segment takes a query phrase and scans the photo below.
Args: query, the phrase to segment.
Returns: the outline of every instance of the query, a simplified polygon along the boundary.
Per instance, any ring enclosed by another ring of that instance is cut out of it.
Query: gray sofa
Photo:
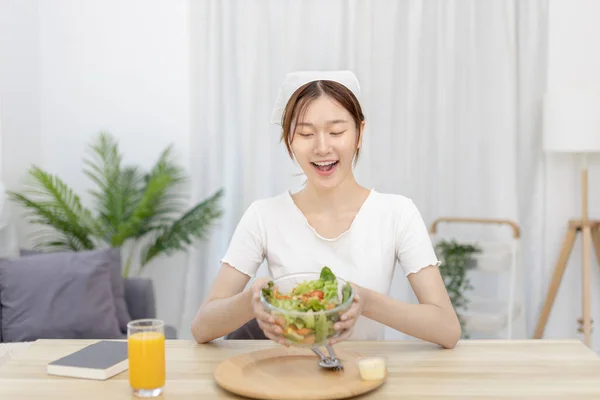
[[[105,249],[91,251],[64,253],[45,253],[22,251],[20,257],[12,259],[0,259],[0,342],[29,342],[41,338],[85,339],[110,339],[127,338],[127,322],[132,320],[157,317],[154,287],[150,279],[136,277],[124,279],[121,275],[120,249]],[[177,339],[177,330],[172,326],[165,326],[166,339]]]
[[[125,299],[130,316],[132,320],[150,318],[156,318],[155,293],[152,281],[146,278],[129,278],[124,280],[125,295]],[[177,339],[177,329],[170,325],[165,325],[165,335],[166,339]],[[127,332],[123,332],[125,338]]]

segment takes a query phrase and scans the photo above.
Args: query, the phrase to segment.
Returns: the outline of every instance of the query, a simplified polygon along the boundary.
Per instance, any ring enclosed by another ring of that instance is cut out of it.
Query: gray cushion
[[[43,252],[38,250],[28,249],[20,249],[20,257],[27,256],[42,254],[46,254]]]
[[[113,295],[115,303],[117,320],[118,319],[120,328],[122,332],[126,332],[128,323],[131,319],[126,302],[125,298],[124,279],[122,274],[121,253],[121,248],[110,248],[112,249],[99,250],[100,254],[105,253],[111,262],[111,279]]]
[[[165,339],[170,340],[174,340],[178,338],[177,336],[177,332],[176,328],[170,325],[165,325],[164,329]]]
[[[111,280],[113,295],[115,303],[116,315],[122,332],[127,332],[127,324],[131,319],[127,304],[125,298],[124,279],[122,275],[121,252],[120,248],[110,248],[90,251],[78,252],[86,257],[99,258],[106,260],[111,264]],[[58,263],[61,263],[60,259],[63,257],[70,257],[72,252],[45,253],[37,250],[21,249],[20,252],[21,257],[27,257],[48,256],[52,255],[52,260]]]
[[[137,278],[129,278],[125,280],[125,298],[130,316],[134,319],[156,318],[155,294],[152,280],[145,278],[135,277]]]
[[[4,342],[31,341],[41,338],[70,338],[74,339],[119,338],[122,334],[117,317],[112,285],[113,263],[107,252],[78,252],[74,253],[50,253],[14,259],[0,260],[0,301],[2,308],[2,336]]]

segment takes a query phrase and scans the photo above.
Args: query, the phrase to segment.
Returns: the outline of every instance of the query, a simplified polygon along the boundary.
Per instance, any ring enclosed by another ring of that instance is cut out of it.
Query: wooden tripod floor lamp
[[[545,152],[568,153],[577,154],[581,164],[581,218],[570,220],[562,245],[535,332],[534,337],[538,339],[542,336],[561,281],[578,234],[582,234],[581,248],[582,262],[582,317],[579,321],[581,325],[580,332],[584,333],[584,343],[591,348],[591,247],[594,246],[596,257],[600,265],[600,221],[588,219],[588,182],[587,163],[589,153],[600,153],[600,94],[581,90],[559,90],[548,92],[544,102],[543,133]]]

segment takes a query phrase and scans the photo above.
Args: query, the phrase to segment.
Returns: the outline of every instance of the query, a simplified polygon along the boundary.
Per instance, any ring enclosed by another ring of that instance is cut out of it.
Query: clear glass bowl
[[[325,345],[331,338],[339,336],[341,332],[335,330],[333,326],[350,307],[354,297],[354,288],[341,278],[337,278],[337,305],[332,309],[317,311],[299,311],[279,308],[268,302],[261,290],[260,297],[266,311],[274,317],[283,330],[283,335],[291,347],[313,347]],[[319,279],[320,273],[297,273],[283,276],[273,281],[273,290],[277,289],[278,294],[288,295],[298,284]],[[347,284],[349,291],[346,301],[342,302],[344,290]]]

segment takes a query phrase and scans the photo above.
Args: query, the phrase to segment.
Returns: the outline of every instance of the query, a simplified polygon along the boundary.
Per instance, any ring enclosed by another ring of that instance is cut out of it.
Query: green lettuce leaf
[[[343,292],[343,296],[342,303],[344,303],[349,299],[351,292],[351,286],[348,282],[344,287]]]
[[[336,277],[328,266],[324,266],[321,271],[320,276],[320,280],[325,281],[323,282],[332,281],[336,281]]]

